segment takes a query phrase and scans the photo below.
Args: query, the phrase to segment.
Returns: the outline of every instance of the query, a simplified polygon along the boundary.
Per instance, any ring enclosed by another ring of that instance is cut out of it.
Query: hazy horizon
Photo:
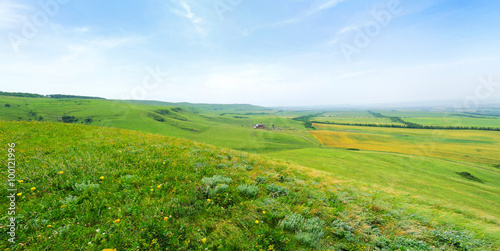
[[[435,0],[416,1],[390,0],[378,1],[328,0],[273,2],[261,1],[196,1],[192,0],[103,2],[94,0],[84,2],[63,0],[45,2],[4,0],[0,4],[0,29],[4,35],[0,41],[1,91],[96,96],[111,99],[132,99],[177,102],[231,104],[235,103],[274,107],[323,106],[362,106],[419,102],[455,101],[467,108],[497,102],[500,98],[500,54],[498,48],[500,33],[496,27],[500,20],[498,13],[500,2]]]

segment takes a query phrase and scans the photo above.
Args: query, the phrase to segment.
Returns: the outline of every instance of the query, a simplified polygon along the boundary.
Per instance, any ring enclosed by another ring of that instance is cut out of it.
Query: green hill
[[[1,240],[0,247],[15,250],[51,250],[54,246],[61,250],[101,250],[106,248],[124,250],[297,250],[303,249],[344,250],[457,250],[493,249],[491,235],[499,227],[477,224],[476,229],[464,229],[446,220],[452,212],[445,212],[422,200],[395,193],[383,192],[375,187],[366,187],[340,180],[325,172],[282,162],[271,161],[255,155],[180,139],[128,130],[71,124],[42,122],[0,122],[0,143],[5,154],[1,164],[7,166],[7,144],[15,143],[16,176],[19,181],[14,187],[18,189],[16,197],[16,245],[11,246],[5,236]],[[12,188],[7,181],[1,195],[5,198],[10,195],[6,188]],[[8,201],[3,199],[1,208],[8,208]],[[1,218],[4,223],[9,219],[6,212]],[[7,177],[7,168],[2,168],[2,176]],[[461,222],[472,222],[471,218],[461,218]]]
[[[306,132],[300,122],[287,119],[287,114],[281,111],[247,105],[191,105],[167,106],[171,103],[150,101],[145,104],[141,102],[102,100],[68,99],[32,98],[0,96],[0,120],[9,121],[21,120],[28,121],[36,121],[63,122],[121,128],[185,138],[240,150],[252,152],[265,152],[313,147],[317,145],[317,140]],[[251,126],[257,123],[276,124],[281,130],[266,131],[260,130],[254,130]]]

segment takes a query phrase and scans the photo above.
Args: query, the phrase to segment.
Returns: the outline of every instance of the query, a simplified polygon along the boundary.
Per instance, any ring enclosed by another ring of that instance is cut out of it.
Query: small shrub
[[[271,184],[267,186],[267,191],[272,197],[281,196],[286,196],[288,193],[288,189],[285,188],[274,184]]]
[[[482,182],[481,183],[483,182],[478,178],[474,176],[468,172],[458,172],[456,173],[464,178],[478,182]]]
[[[429,245],[422,241],[413,239],[412,238],[396,237],[395,239],[391,241],[390,249],[394,250],[431,250]]]
[[[334,231],[334,235],[339,239],[345,239],[349,241],[354,241],[355,237],[353,233],[354,232],[354,228],[349,224],[348,223],[341,220],[336,220],[332,222],[331,227]]]
[[[212,188],[219,184],[228,184],[232,183],[232,179],[230,178],[218,175],[216,175],[210,178],[206,177],[205,176],[202,180],[202,183]]]
[[[245,196],[251,198],[253,198],[257,196],[259,192],[259,188],[257,186],[253,185],[240,184],[237,188],[238,191]]]
[[[295,236],[296,239],[300,242],[311,247],[317,247],[321,240],[324,234],[323,231],[323,227],[324,223],[320,218],[316,217],[307,220],[303,222],[300,232],[298,232]]]
[[[63,116],[61,117],[62,121],[62,122],[67,123],[73,123],[78,122],[78,119],[76,117],[72,116]]]
[[[63,205],[76,204],[76,203],[78,200],[76,196],[68,195],[70,196],[64,197],[66,198],[60,201]]]
[[[256,185],[257,184],[261,184],[266,182],[267,178],[262,176],[258,176],[255,180]]]
[[[283,229],[289,231],[296,231],[300,228],[304,221],[304,217],[299,214],[295,213],[292,213],[284,218],[281,222],[280,220],[279,226]]]
[[[432,236],[434,236],[439,244],[446,244],[458,248],[462,250],[471,250],[475,247],[480,246],[481,242],[478,240],[474,239],[470,233],[465,233],[457,231],[445,230],[441,230],[435,229],[430,232]]]
[[[218,185],[214,188],[207,188],[207,190],[209,197],[214,197],[218,194],[221,194],[226,191],[229,187],[227,184],[222,184]]]
[[[83,182],[79,184],[77,182],[74,186],[76,191],[82,192],[84,191],[96,189],[99,187],[99,184],[94,184],[89,182],[91,181],[87,181],[87,183]]]

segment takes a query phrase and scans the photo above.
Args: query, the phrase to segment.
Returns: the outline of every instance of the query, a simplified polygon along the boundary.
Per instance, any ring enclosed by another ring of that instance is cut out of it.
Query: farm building
[[[254,127],[254,129],[265,129],[265,124],[256,124]]]

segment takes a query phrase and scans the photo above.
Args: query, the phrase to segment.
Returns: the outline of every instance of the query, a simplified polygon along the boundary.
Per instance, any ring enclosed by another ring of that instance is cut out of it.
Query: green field
[[[115,237],[104,238],[79,226],[79,220],[71,219],[71,224],[87,237],[100,239],[92,248],[115,248],[123,245],[135,249],[155,249],[169,245],[178,249],[209,249],[237,247],[236,239],[221,239],[224,233],[236,231],[236,236],[250,236],[250,242],[241,250],[262,249],[329,249],[362,250],[379,248],[425,250],[420,244],[462,250],[480,248],[493,251],[500,243],[500,132],[480,130],[444,130],[320,124],[312,124],[314,129],[306,127],[307,116],[311,115],[311,121],[386,125],[398,124],[387,117],[397,117],[405,121],[425,125],[452,126],[450,119],[460,118],[464,126],[498,127],[495,109],[451,113],[444,111],[392,110],[368,111],[281,110],[248,105],[225,105],[80,99],[29,98],[0,96],[0,120],[21,122],[1,123],[0,130],[4,144],[12,139],[19,142],[20,161],[33,170],[19,175],[37,177],[22,185],[29,210],[21,214],[23,223],[31,225],[31,231],[46,237],[60,230],[49,230],[37,221],[32,223],[26,217],[33,210],[51,225],[64,226],[71,214],[58,207],[67,194],[78,196],[74,186],[88,179],[93,184],[104,184],[99,176],[112,177],[113,182],[105,185],[107,190],[83,201],[93,208],[82,216],[81,222],[97,227],[97,219],[90,214],[111,204],[122,213],[105,213],[102,217]],[[227,211],[209,211],[194,192],[203,177],[211,177],[216,174],[227,176],[242,184],[256,184],[260,192],[256,200],[244,199],[235,186],[230,185],[227,194],[213,201]],[[298,213],[307,219],[322,221],[320,238],[307,228],[290,230],[280,228],[280,223],[293,213]],[[182,224],[170,226],[153,221],[164,214],[172,214],[168,206],[151,207],[155,203],[166,205],[180,199],[179,210],[194,210],[198,215],[179,215]],[[297,193],[269,204],[274,197],[265,193],[267,187],[257,182],[260,176],[272,179],[265,185],[277,184]],[[137,176],[132,186],[134,196],[146,196],[147,200],[143,203],[125,194],[115,196],[129,175]],[[129,222],[147,222],[157,235],[142,234],[142,229],[125,222],[120,228],[113,222],[117,216],[127,218]],[[257,212],[283,207],[269,218],[259,218],[266,226],[248,224],[238,219],[263,216]],[[352,235],[345,233],[339,235],[332,222],[343,218],[352,230]],[[343,198],[354,198],[354,203],[334,205],[328,202],[331,192]],[[169,184],[170,192],[162,193],[162,197],[147,193],[151,188],[156,194],[156,184]],[[47,187],[41,194],[26,191],[32,185]],[[124,230],[139,234],[140,240],[118,233]],[[365,218],[382,217],[385,223],[372,224]],[[75,235],[70,234],[80,249],[85,243]],[[252,129],[257,122],[266,124],[266,130]],[[148,212],[144,219],[134,214],[137,210]],[[174,228],[185,229],[186,233],[182,239]],[[31,246],[47,243],[49,238],[39,242],[30,240]],[[69,180],[60,179],[58,173],[71,174]],[[122,212],[132,200],[137,207]],[[177,233],[177,239],[158,237]],[[230,213],[222,220],[216,220],[223,212]],[[41,213],[47,207],[58,212]],[[365,209],[383,207],[380,216],[376,210]],[[396,212],[404,212],[404,218],[398,218]],[[377,228],[380,234],[364,230]],[[164,163],[176,163],[168,169]],[[178,180],[187,181],[186,185],[179,185]],[[397,243],[401,246],[391,246],[386,243]],[[263,158],[248,153],[262,154]],[[262,240],[264,234],[272,237]],[[205,218],[214,218],[207,223]],[[228,149],[215,148],[207,144]]]
[[[426,198],[431,198],[440,204],[438,205],[463,214],[463,217],[470,217],[479,221],[486,220],[491,223],[492,227],[500,225],[500,182],[500,171],[485,165],[467,162],[452,162],[441,159],[418,156],[370,151],[352,151],[343,149],[329,148],[320,149],[314,148],[278,152],[265,155],[281,159],[287,159],[304,166],[313,166],[318,169],[331,173],[339,177],[368,184],[376,184],[383,188],[390,188]],[[456,172],[468,172],[479,178],[481,182],[470,180],[461,176]]]
[[[398,111],[394,110],[373,111],[388,117],[398,117],[407,122],[410,122],[426,126],[448,126],[471,127],[489,127],[500,128],[500,115],[494,110],[495,112],[488,110],[477,112],[443,111],[427,111],[405,110]],[[333,112],[326,112],[319,116],[312,119],[312,120],[320,122],[328,122],[354,124],[369,124],[388,125],[392,124],[399,125],[403,123],[391,121],[389,118],[378,118],[366,111],[335,111]]]

